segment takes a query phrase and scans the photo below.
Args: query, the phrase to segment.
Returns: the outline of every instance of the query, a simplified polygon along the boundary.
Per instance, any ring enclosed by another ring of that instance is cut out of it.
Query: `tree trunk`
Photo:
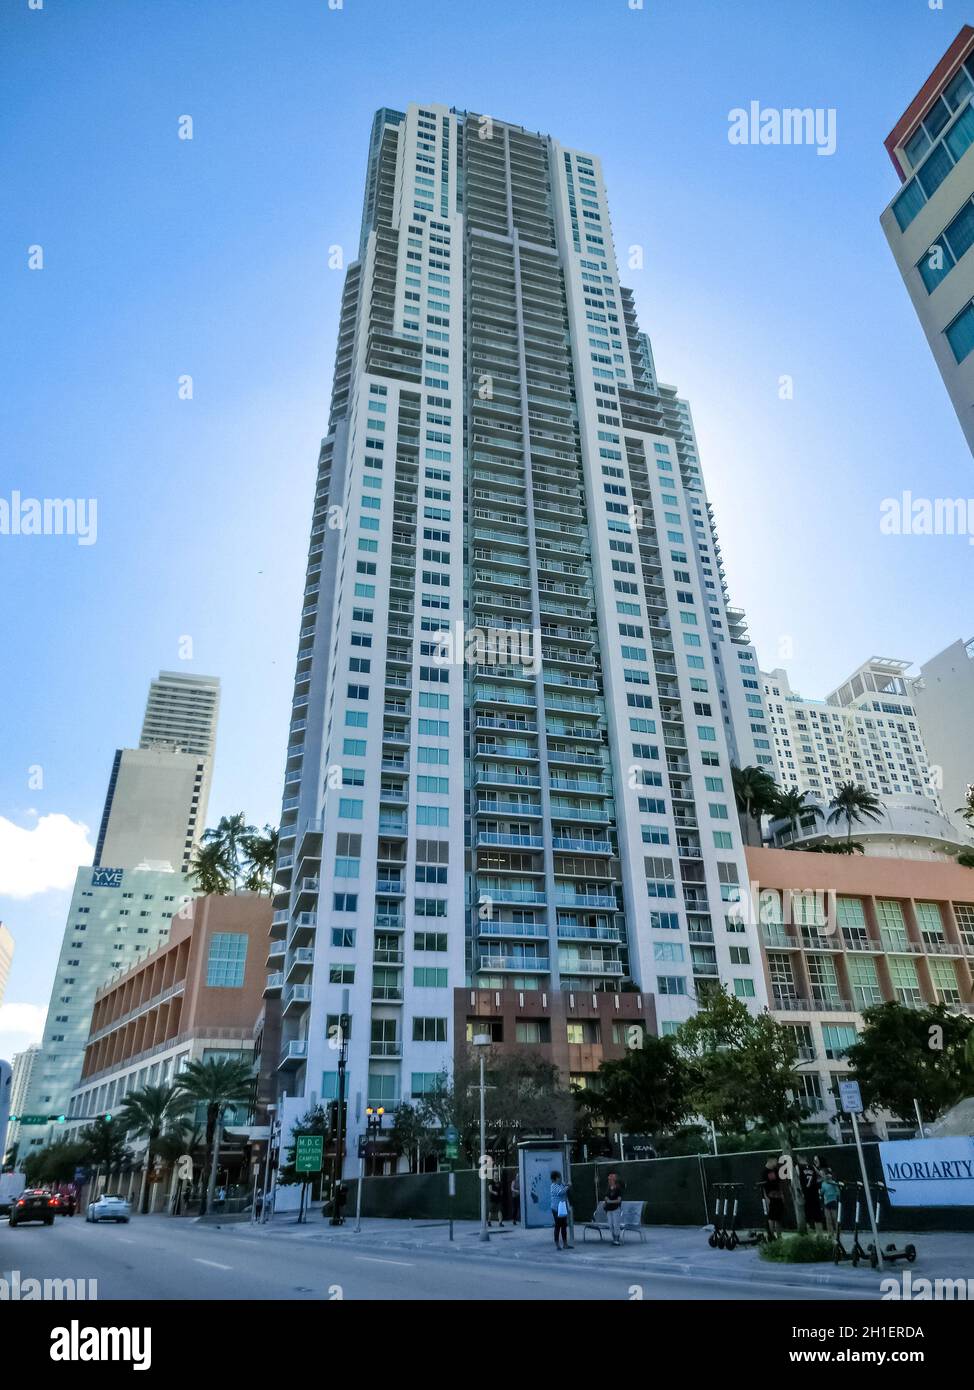
[[[212,1208],[216,1184],[222,1124],[222,1115],[218,1109],[217,1117],[215,1122],[210,1170],[205,1197],[205,1204],[201,1212],[203,1214]]]

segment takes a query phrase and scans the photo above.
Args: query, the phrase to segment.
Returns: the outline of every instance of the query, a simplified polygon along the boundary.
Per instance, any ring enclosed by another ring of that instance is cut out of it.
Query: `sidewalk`
[[[356,1234],[354,1212],[342,1227],[331,1227],[317,1209],[299,1226],[293,1213],[279,1214],[264,1226],[244,1224],[223,1227],[229,1235],[245,1235],[375,1249],[391,1249],[548,1264],[554,1259],[568,1258],[596,1268],[617,1267],[633,1273],[668,1273],[677,1278],[728,1278],[802,1288],[834,1288],[837,1298],[848,1292],[879,1294],[881,1281],[894,1276],[899,1284],[904,1270],[910,1270],[914,1279],[974,1279],[974,1240],[969,1233],[880,1234],[883,1247],[894,1239],[899,1249],[911,1241],[919,1252],[913,1266],[901,1262],[874,1272],[868,1265],[853,1269],[850,1264],[776,1264],[761,1259],[757,1248],[738,1248],[733,1251],[713,1250],[707,1243],[708,1228],[645,1226],[645,1242],[629,1234],[620,1249],[576,1227],[574,1249],[564,1256],[555,1253],[550,1229],[490,1228],[490,1241],[481,1243],[479,1222],[456,1221],[451,1244],[448,1225],[430,1220],[362,1218],[361,1231]]]

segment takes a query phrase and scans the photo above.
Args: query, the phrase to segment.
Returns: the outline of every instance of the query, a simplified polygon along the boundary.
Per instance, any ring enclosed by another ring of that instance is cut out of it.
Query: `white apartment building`
[[[965,25],[885,141],[886,149],[903,186],[881,216],[881,224],[968,443],[974,451],[974,255],[969,254],[974,241],[974,112],[974,27]]]
[[[785,789],[794,786],[827,803],[842,782],[858,782],[884,800],[895,796],[926,797],[937,812],[943,808],[929,774],[930,765],[912,692],[905,675],[912,663],[873,656],[823,700],[806,698],[793,691],[784,669],[762,673],[763,692],[778,782]]]
[[[282,992],[281,1086],[285,1126],[314,1100],[336,1095],[335,1025],[348,999],[349,1138],[364,1128],[363,1106],[417,1098],[453,1063],[453,991],[615,991],[628,979],[652,995],[664,1031],[689,1015],[700,992],[719,978],[759,1008],[766,998],[756,936],[729,909],[748,880],[731,785],[728,725],[744,666],[758,669],[737,615],[730,615],[688,407],[659,383],[617,266],[599,160],[521,127],[432,103],[378,112],[373,125],[359,259],[346,272],[329,430],[320,453],[282,806],[279,880],[267,992]]]
[[[210,759],[214,757],[220,697],[220,683],[217,677],[163,671],[151,682],[139,744],[142,749],[164,746],[172,746]]]

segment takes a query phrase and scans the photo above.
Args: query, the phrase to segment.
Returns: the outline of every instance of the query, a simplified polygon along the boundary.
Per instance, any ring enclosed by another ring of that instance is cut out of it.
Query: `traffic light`
[[[339,1118],[339,1101],[333,1100],[329,1102],[328,1113],[328,1121],[329,1131],[332,1135],[337,1134]],[[347,1101],[343,1102],[342,1119],[342,1129],[343,1133],[347,1133]]]
[[[112,1119],[112,1114],[109,1112],[104,1115],[104,1119],[107,1123],[111,1123]]]

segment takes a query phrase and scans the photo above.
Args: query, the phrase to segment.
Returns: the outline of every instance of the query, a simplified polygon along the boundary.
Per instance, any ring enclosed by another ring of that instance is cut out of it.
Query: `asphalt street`
[[[573,1252],[547,1252],[524,1262],[498,1261],[468,1252],[391,1250],[363,1245],[361,1249],[290,1239],[286,1235],[217,1229],[186,1220],[135,1217],[126,1225],[91,1225],[77,1218],[59,1218],[53,1227],[25,1226],[12,1230],[0,1220],[0,1275],[9,1283],[14,1270],[20,1278],[97,1280],[97,1299],[176,1300],[503,1300],[681,1300],[816,1301],[835,1297],[834,1290],[777,1289],[771,1270],[766,1284],[727,1279],[697,1279],[614,1269],[608,1260],[604,1268],[573,1265]]]

